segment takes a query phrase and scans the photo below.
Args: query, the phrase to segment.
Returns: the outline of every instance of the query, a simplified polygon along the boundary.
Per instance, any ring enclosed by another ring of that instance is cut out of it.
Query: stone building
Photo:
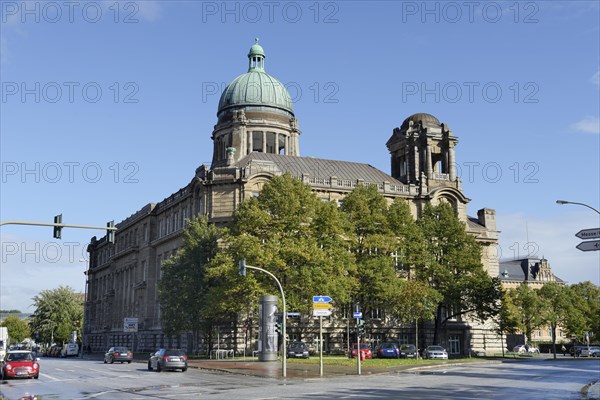
[[[562,285],[566,285],[566,282],[555,276],[547,259],[543,258],[528,257],[524,258],[501,260],[499,264],[501,272],[499,276],[504,289],[513,289],[525,282],[531,289],[539,289],[547,283],[552,282]],[[527,339],[533,343],[545,342],[547,343],[552,341],[552,334],[550,326],[543,326],[534,331],[532,337]],[[515,345],[525,343],[525,338],[523,333],[506,336],[508,349],[512,349]],[[570,340],[562,328],[558,327],[556,334],[557,338],[557,342],[567,342]]]
[[[214,146],[212,166],[200,165],[188,184],[158,203],[149,203],[118,224],[115,244],[108,243],[106,238],[92,239],[88,249],[90,255],[84,334],[85,344],[98,352],[111,345],[128,345],[137,350],[148,350],[165,345],[187,348],[192,351],[188,334],[169,339],[162,334],[156,284],[161,276],[161,263],[175,254],[182,243],[182,232],[189,218],[199,214],[204,215],[213,223],[223,224],[231,220],[233,212],[243,200],[259,193],[263,185],[273,177],[287,172],[309,185],[322,200],[339,202],[358,185],[374,185],[387,199],[404,198],[417,218],[426,204],[450,203],[470,232],[484,248],[483,255],[494,254],[498,240],[494,209],[478,210],[477,217],[467,217],[468,198],[464,195],[455,168],[455,150],[458,140],[449,127],[430,114],[419,113],[409,116],[393,132],[386,145],[390,155],[391,169],[389,174],[364,163],[321,159],[301,156],[299,123],[287,90],[277,79],[265,72],[265,54],[258,42],[252,46],[248,55],[248,71],[234,79],[223,91],[218,105],[217,118],[211,137]],[[459,319],[448,324],[446,344],[453,354],[464,354],[469,349],[486,349],[491,340],[490,327]],[[372,315],[369,334],[373,343],[384,340],[415,342],[414,327],[389,327],[384,315]],[[327,351],[342,350],[349,340],[348,320],[339,315],[339,319],[332,318],[326,325],[327,331],[323,345]],[[240,326],[225,327],[222,336],[229,347],[241,352]],[[497,258],[484,256],[482,262],[491,276],[499,276],[499,267]],[[137,318],[138,333],[124,332],[124,318]],[[292,324],[289,330],[291,340],[300,339]],[[312,319],[307,316],[296,323],[312,326]],[[315,338],[301,338],[310,342]],[[421,334],[427,337],[426,328]]]

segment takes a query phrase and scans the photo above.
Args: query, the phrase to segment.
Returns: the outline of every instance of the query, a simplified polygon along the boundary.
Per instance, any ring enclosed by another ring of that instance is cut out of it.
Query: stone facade
[[[391,157],[391,173],[387,174],[367,164],[305,157],[300,157],[298,121],[277,80],[264,72],[264,52],[257,43],[249,52],[249,72],[237,78],[223,91],[212,136],[214,146],[212,166],[200,165],[188,185],[158,203],[150,203],[118,224],[115,243],[108,243],[106,238],[93,238],[88,248],[90,256],[84,330],[84,345],[101,352],[111,345],[125,345],[139,351],[165,346],[186,348],[190,352],[206,352],[207,346],[192,347],[188,333],[170,339],[162,334],[156,284],[160,279],[162,262],[176,253],[182,242],[182,232],[193,215],[205,215],[214,224],[223,224],[231,220],[233,212],[243,200],[257,194],[271,178],[287,172],[308,185],[322,200],[339,202],[358,185],[374,185],[390,202],[397,198],[406,199],[416,219],[427,204],[450,203],[469,231],[484,248],[482,261],[490,276],[499,276],[499,267],[495,252],[498,241],[494,209],[481,209],[475,218],[467,215],[468,198],[464,196],[455,168],[455,150],[458,140],[447,126],[428,114],[415,114],[405,119],[401,126],[395,129],[386,144]],[[471,352],[500,352],[499,340],[489,325],[459,319],[449,322],[443,342],[453,356]],[[369,315],[367,331],[372,344],[390,340],[414,344],[418,330],[420,345],[432,344],[431,324],[423,321],[417,326],[402,326],[374,310],[376,315]],[[337,310],[334,318],[325,320],[324,350],[334,352],[344,352],[353,333],[349,310]],[[224,343],[220,346],[251,354],[255,330],[248,331],[232,322],[220,328],[219,337]],[[289,340],[303,340],[318,346],[317,326],[312,317],[304,316],[297,320],[288,320]],[[123,333],[124,318],[138,318],[138,333]],[[249,97],[248,88],[258,91]]]

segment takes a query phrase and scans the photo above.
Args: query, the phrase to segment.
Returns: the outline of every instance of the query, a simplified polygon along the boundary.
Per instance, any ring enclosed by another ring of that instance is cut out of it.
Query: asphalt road
[[[104,364],[99,360],[43,358],[41,362],[42,366],[39,380],[28,379],[3,381],[0,387],[0,395],[7,399],[19,399],[27,395],[38,395],[37,399],[199,399],[241,399],[245,400],[264,399],[433,399],[479,399],[578,400],[582,398],[580,392],[584,386],[600,380],[600,360],[540,360],[482,364],[447,365],[433,368],[358,376],[349,375],[326,378],[294,379],[269,378],[210,371],[192,368],[185,372],[149,372],[144,363]]]

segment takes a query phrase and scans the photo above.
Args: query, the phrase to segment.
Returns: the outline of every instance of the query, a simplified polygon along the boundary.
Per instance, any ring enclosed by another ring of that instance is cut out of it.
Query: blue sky
[[[212,160],[211,134],[222,87],[247,70],[247,52],[257,36],[266,53],[266,70],[289,88],[301,129],[301,155],[368,163],[389,173],[390,158],[384,143],[407,116],[417,112],[431,113],[450,126],[459,140],[456,155],[470,216],[482,207],[496,208],[502,258],[545,255],[557,276],[571,283],[588,280],[600,285],[600,252],[577,251],[577,230],[600,227],[599,215],[582,206],[555,204],[558,198],[600,207],[600,142],[599,3],[595,1],[444,2],[382,1],[305,2],[97,1],[74,2],[2,1],[0,47],[1,219],[52,222],[53,216],[62,212],[64,223],[104,226],[110,219],[118,222],[150,202],[160,201],[190,181],[197,166]],[[62,241],[52,239],[51,227],[3,226],[0,280],[0,308],[30,311],[31,298],[41,290],[66,285],[84,291],[85,247],[91,236],[105,233],[64,228]]]

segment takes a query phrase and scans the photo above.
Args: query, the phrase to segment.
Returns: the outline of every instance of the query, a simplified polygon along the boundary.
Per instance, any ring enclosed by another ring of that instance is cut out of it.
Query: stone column
[[[430,145],[427,145],[426,150],[426,175],[428,179],[431,179],[433,175],[432,158],[432,150]]]
[[[250,154],[253,150],[253,135],[252,131],[246,131],[247,137],[247,154]]]
[[[456,174],[455,155],[455,151],[454,146],[451,142],[449,145],[448,153],[449,157],[449,177],[450,181],[452,181],[456,180]]]
[[[275,132],[275,147],[274,152],[275,154],[279,154],[279,133],[277,132]]]
[[[265,153],[267,152],[267,133],[268,132],[264,131],[262,133],[262,152]]]

